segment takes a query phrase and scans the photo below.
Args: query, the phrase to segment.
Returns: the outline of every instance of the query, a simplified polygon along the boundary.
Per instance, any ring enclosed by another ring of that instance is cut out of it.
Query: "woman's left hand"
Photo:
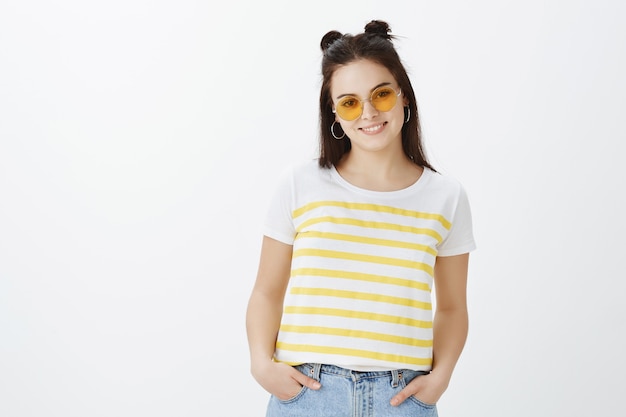
[[[447,388],[448,382],[446,379],[439,378],[431,372],[430,374],[419,376],[415,378],[403,389],[396,395],[392,398],[390,402],[392,406],[398,406],[408,398],[413,396],[422,402],[428,404],[435,405]]]

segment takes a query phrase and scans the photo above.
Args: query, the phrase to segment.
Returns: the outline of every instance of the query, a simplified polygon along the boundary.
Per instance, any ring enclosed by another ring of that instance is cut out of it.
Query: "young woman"
[[[267,215],[257,278],[248,305],[247,328],[251,359],[251,373],[261,386],[271,394],[266,416],[437,416],[436,404],[446,389],[465,342],[468,329],[466,290],[469,252],[475,248],[468,199],[460,182],[436,172],[427,160],[422,146],[417,105],[408,75],[396,51],[386,21],[371,21],[358,36],[330,31],[321,40],[323,81],[320,97],[320,154],[318,159],[295,165],[281,180]],[[432,286],[437,299],[431,301]]]

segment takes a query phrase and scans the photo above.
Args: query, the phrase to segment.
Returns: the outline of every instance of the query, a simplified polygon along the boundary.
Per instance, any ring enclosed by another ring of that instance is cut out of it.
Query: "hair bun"
[[[326,51],[333,43],[343,37],[343,34],[335,30],[334,30],[327,32],[323,37],[320,44],[322,51]]]
[[[366,24],[365,29],[365,33],[369,33],[381,35],[390,41],[393,37],[390,35],[391,29],[387,23],[387,22],[380,20],[373,20]]]

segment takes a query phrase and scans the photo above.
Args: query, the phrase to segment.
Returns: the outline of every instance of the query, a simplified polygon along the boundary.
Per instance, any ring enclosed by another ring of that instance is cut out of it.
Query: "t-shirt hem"
[[[266,227],[262,230],[263,234],[263,235],[288,245],[293,245],[294,240],[293,237],[283,233],[277,232],[267,227]]]
[[[446,257],[459,255],[467,253],[474,251],[476,247],[475,243],[468,243],[470,244],[463,245],[455,248],[443,250],[440,250],[437,255],[437,256],[442,257]]]

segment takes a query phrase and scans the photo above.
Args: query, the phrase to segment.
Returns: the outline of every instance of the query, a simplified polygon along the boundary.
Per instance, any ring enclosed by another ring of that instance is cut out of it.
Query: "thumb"
[[[397,406],[404,402],[408,397],[412,395],[409,391],[407,386],[403,389],[391,399],[390,404],[393,406]]]
[[[418,378],[417,378],[412,381],[397,394],[389,401],[392,406],[397,406],[404,402],[406,399],[415,394],[419,391],[421,385]]]
[[[317,390],[321,388],[321,386],[320,382],[299,372],[298,373],[295,377],[295,378],[301,385],[314,390]]]

